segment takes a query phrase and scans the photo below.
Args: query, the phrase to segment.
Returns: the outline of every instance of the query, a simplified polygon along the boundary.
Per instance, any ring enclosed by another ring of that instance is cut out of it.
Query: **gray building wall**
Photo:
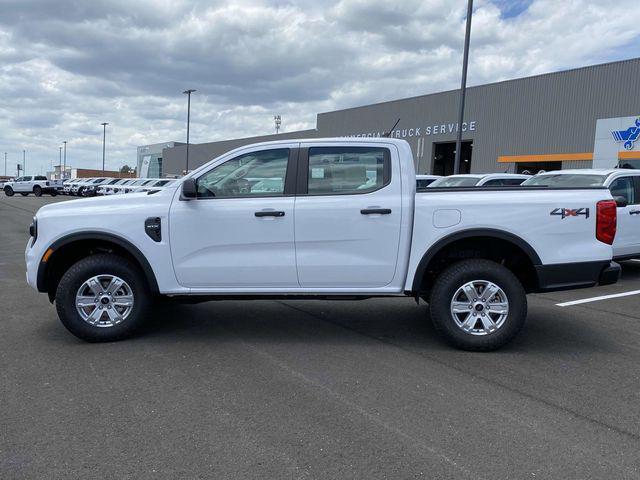
[[[463,139],[473,141],[471,172],[495,172],[515,169],[513,164],[496,162],[499,156],[593,152],[596,119],[636,115],[640,113],[640,96],[637,92],[640,85],[640,58],[530,77],[468,88],[464,121],[476,128],[464,133]],[[190,166],[196,167],[222,153],[247,143],[286,138],[323,137],[362,135],[376,136],[390,129],[399,117],[400,121],[391,136],[404,139],[410,143],[419,173],[430,173],[432,169],[434,145],[439,142],[455,142],[459,90],[450,91],[318,114],[316,130],[312,130],[194,145],[190,145]],[[165,172],[179,173],[184,164],[184,146],[164,150]],[[564,161],[563,168],[588,167],[590,162],[576,162]],[[445,126],[445,133],[441,133],[441,125]],[[439,133],[433,134],[434,125]],[[433,133],[427,135],[429,126]]]
[[[315,130],[305,130],[286,133],[252,137],[223,141],[189,145],[189,169],[190,171],[219,156],[229,151],[247,144],[292,138],[293,139],[317,137],[319,133]],[[179,175],[183,174],[186,166],[186,144],[170,148],[163,149],[163,166],[165,175]]]

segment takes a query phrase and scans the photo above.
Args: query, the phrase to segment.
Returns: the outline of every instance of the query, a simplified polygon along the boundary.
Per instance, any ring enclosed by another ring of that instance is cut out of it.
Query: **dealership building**
[[[613,167],[621,163],[640,168],[640,58],[471,87],[467,89],[465,120],[462,124],[463,138],[461,168],[463,172],[516,172],[574,168]],[[459,90],[448,91],[318,114],[315,129],[189,145],[189,170],[195,168],[223,153],[243,145],[269,140],[344,136],[371,137],[383,136],[400,119],[390,136],[407,140],[411,146],[417,173],[452,174],[455,151]],[[187,145],[175,144],[161,149],[159,143],[155,148],[156,162],[163,167],[156,172],[165,175],[176,175],[184,172]]]

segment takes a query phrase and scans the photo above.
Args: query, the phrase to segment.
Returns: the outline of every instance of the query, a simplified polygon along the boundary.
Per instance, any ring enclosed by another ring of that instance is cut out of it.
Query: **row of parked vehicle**
[[[133,178],[123,179],[103,177],[97,177],[95,178],[78,178],[65,181],[63,185],[62,193],[66,195],[89,197],[94,196],[122,194],[164,189],[172,184],[176,181],[172,179],[146,178]]]

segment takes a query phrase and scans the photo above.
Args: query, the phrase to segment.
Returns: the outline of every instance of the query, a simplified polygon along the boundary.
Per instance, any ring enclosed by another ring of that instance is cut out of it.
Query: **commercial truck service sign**
[[[392,131],[390,137],[393,138],[400,138],[417,137],[437,135],[450,135],[458,132],[458,122],[449,122],[451,123],[431,124],[433,125],[420,126],[409,128],[397,128]],[[375,132],[360,133],[346,136],[350,137],[381,137],[385,135],[387,131],[379,131]],[[477,121],[462,122],[462,132],[468,132],[476,131],[477,127]]]

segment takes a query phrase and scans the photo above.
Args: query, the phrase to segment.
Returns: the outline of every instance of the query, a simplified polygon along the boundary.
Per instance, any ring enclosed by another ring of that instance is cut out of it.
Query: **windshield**
[[[474,186],[480,181],[481,177],[457,176],[450,176],[452,177],[447,177],[436,180],[426,188],[439,187],[461,187]]]
[[[603,185],[607,175],[585,174],[545,174],[543,175],[537,175],[527,180],[520,185],[525,186],[537,186],[560,187],[578,187],[601,186]]]

